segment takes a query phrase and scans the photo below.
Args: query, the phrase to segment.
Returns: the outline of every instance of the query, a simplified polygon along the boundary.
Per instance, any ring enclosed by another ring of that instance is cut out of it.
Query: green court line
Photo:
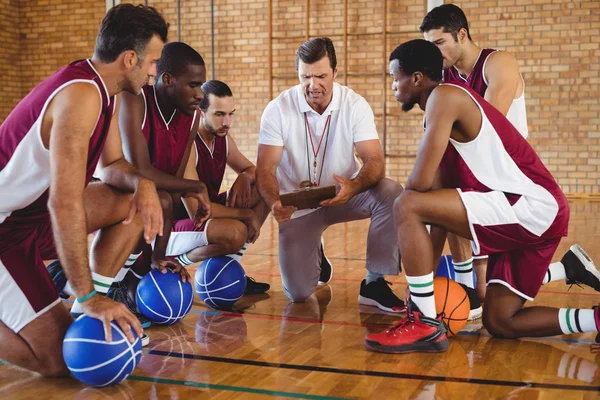
[[[345,398],[305,394],[300,393],[276,391],[233,386],[206,383],[157,378],[138,376],[131,375],[126,379],[131,380],[158,383],[186,386],[207,389],[213,389],[222,390],[265,395],[278,396],[292,398],[323,400],[341,400]]]
[[[304,394],[300,393],[276,391],[224,385],[212,384],[207,383],[186,381],[138,376],[131,375],[126,379],[131,380],[167,384],[186,386],[208,389],[213,389],[267,395],[293,398],[322,400],[344,400],[345,398]],[[1,360],[0,361],[0,365],[9,365],[9,364]]]

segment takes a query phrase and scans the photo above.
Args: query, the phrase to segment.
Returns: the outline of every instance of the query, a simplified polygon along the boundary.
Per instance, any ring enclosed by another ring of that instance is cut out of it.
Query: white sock
[[[116,282],[121,282],[125,277],[130,270],[131,265],[133,265],[142,254],[142,252],[136,254],[131,254],[128,258],[124,265],[119,271],[115,277],[113,281]],[[74,291],[68,280],[66,284],[62,291],[70,296],[75,296]],[[98,289],[95,290],[99,291]]]
[[[458,262],[452,261],[455,273],[455,281],[464,284],[470,288],[474,288],[473,271],[473,257],[467,260],[462,262]]]
[[[553,281],[562,280],[566,280],[566,274],[564,266],[561,262],[556,262],[551,264],[550,264],[549,268],[546,273],[546,274],[542,283],[543,285]]]
[[[596,325],[594,313],[597,311],[590,309],[573,309],[561,308],[559,311],[558,317],[561,330],[564,334],[569,334],[583,332],[598,332]]]
[[[243,255],[247,249],[248,245],[248,243],[245,243],[240,250],[236,253],[232,254],[228,254],[227,256],[232,258],[238,262],[238,263],[241,262],[241,259]]]
[[[124,265],[119,271],[115,277],[114,281],[116,282],[120,282],[125,278],[131,267],[137,260],[142,254],[144,252],[141,252],[137,254],[134,253],[130,254],[130,255]]]
[[[73,290],[72,286],[71,286],[69,281],[67,281],[67,282],[64,288],[63,287],[63,292],[68,295],[71,296],[75,296],[74,290]]]
[[[181,265],[185,267],[191,264],[193,264],[193,261],[190,260],[185,253],[176,257],[176,259]]]
[[[110,285],[114,282],[114,278],[111,278],[92,272],[92,279],[96,292],[105,295],[110,287]],[[75,301],[71,309],[71,313],[82,313],[82,307],[79,302]]]
[[[424,316],[432,318],[436,318],[437,314],[435,304],[433,288],[433,272],[423,276],[406,276],[410,292],[410,299],[419,309]]]
[[[110,287],[115,280],[114,278],[103,276],[94,272],[92,272],[92,279],[94,286],[95,289],[97,293],[106,294],[108,291]]]

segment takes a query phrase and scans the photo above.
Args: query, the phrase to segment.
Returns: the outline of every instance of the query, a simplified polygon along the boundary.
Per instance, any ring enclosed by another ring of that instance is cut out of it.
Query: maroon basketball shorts
[[[48,218],[36,223],[10,222],[6,221],[0,225],[0,320],[12,330],[18,332],[28,324],[60,302],[58,294],[54,284],[44,265],[43,260],[57,259],[50,219]]]

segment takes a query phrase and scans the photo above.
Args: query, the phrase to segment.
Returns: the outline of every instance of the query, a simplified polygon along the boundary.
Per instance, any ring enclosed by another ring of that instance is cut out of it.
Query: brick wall
[[[566,192],[598,193],[600,181],[598,170],[600,163],[600,39],[597,34],[600,29],[600,3],[596,0],[481,0],[454,2],[464,9],[469,19],[473,38],[478,45],[506,50],[517,56],[525,82],[530,141]],[[345,82],[369,101],[375,113],[378,130],[383,139],[385,106],[387,165],[388,175],[404,183],[411,169],[421,134],[422,113],[418,110],[402,113],[391,92],[391,80],[387,75],[387,58],[391,50],[403,41],[421,37],[418,27],[426,11],[426,0],[388,0],[388,10],[383,10],[383,0],[348,0],[348,64],[344,66],[343,25],[343,1],[310,0],[310,36],[330,36],[336,45],[340,72],[338,82]],[[236,99],[237,119],[232,134],[244,152],[254,161],[261,113],[270,99],[268,67],[268,0],[215,0],[215,61],[211,56],[210,2],[198,0],[181,2],[181,38],[199,51],[208,63],[209,79],[214,63],[215,77],[231,85]],[[88,56],[92,51],[97,27],[104,11],[104,1],[26,0],[18,1],[0,0],[0,4],[19,5],[21,84],[23,93],[60,66],[73,59]],[[297,83],[294,61],[295,50],[305,38],[305,1],[274,0],[273,11],[273,95]],[[148,0],[149,4],[160,10],[172,25],[170,40],[178,39],[176,0]],[[0,121],[6,116],[7,87],[3,85]],[[0,13],[0,27],[5,28],[13,13],[5,13],[4,8]],[[385,48],[382,44],[383,14],[389,31]],[[227,184],[231,183],[232,174],[228,174]]]
[[[0,70],[0,74],[3,78],[3,82],[0,91],[0,123],[14,106],[18,103],[21,98],[21,81],[19,64],[20,60],[19,53],[20,48],[19,31],[19,9],[17,0],[0,0],[0,41],[1,45]]]
[[[105,1],[69,0],[19,0],[20,26],[20,72],[23,97],[40,82],[59,68],[77,59],[87,58],[92,56],[96,36],[99,25],[106,9]]]

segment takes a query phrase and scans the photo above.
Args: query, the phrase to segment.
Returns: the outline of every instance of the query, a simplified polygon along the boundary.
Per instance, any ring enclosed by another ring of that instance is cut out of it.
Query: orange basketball
[[[436,306],[436,313],[443,314],[442,317],[448,328],[448,337],[458,333],[466,325],[470,310],[470,303],[466,291],[456,282],[445,277],[436,277],[434,280],[434,294]]]

